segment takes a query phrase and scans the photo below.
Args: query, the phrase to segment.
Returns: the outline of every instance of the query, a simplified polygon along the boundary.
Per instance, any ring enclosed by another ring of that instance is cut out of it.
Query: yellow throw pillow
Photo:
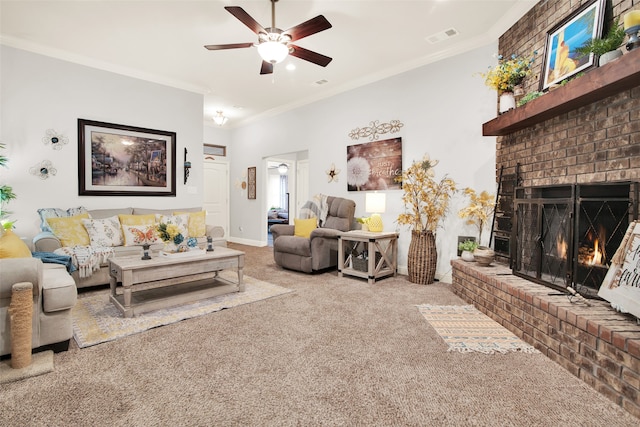
[[[47,221],[53,233],[60,241],[62,245],[66,247],[81,246],[86,246],[90,245],[90,239],[87,231],[81,220],[90,218],[88,213],[84,214],[68,217],[52,218],[48,218]]]
[[[308,219],[294,219],[294,235],[300,237],[309,238],[312,231],[317,228],[317,218],[310,218]]]
[[[0,239],[0,258],[25,258],[32,257],[31,252],[26,244],[11,230],[5,230]]]
[[[155,214],[135,215],[129,215],[122,214],[118,215],[121,225],[152,225],[156,223],[156,219]]]
[[[194,212],[181,212],[177,211],[172,213],[175,215],[189,214],[188,227],[188,235],[195,238],[204,237],[206,234],[206,211]]]

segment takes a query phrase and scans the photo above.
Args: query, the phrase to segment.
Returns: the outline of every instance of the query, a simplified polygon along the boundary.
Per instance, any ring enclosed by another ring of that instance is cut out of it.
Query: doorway
[[[305,194],[308,193],[308,168],[298,167],[307,163],[308,154],[306,150],[301,152],[288,153],[270,156],[264,159],[266,172],[265,181],[265,210],[266,214],[265,223],[265,233],[267,246],[273,245],[270,229],[273,224],[292,224],[297,211],[299,188],[304,186]],[[301,179],[300,174],[301,168],[306,176]]]
[[[229,233],[229,166],[227,162],[216,161],[205,159],[203,162],[203,209],[207,212],[206,217],[206,224],[219,225],[224,228],[225,235],[228,239]]]

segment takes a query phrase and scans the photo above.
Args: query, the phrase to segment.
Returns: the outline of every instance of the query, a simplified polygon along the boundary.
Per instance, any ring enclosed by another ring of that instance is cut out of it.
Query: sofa
[[[160,215],[171,216],[178,213],[202,216],[202,225],[205,229],[204,235],[197,238],[197,246],[204,247],[207,243],[207,238],[210,237],[214,246],[226,247],[227,243],[224,234],[224,229],[220,226],[209,225],[204,223],[204,213],[201,208],[190,208],[156,209],[127,207],[127,208],[85,210],[84,208],[69,209],[65,211],[58,209],[43,209],[39,210],[42,231],[33,238],[33,247],[35,252],[53,252],[60,253],[61,248],[72,246],[53,231],[50,226],[61,218],[83,216],[92,220],[105,221],[112,220],[118,225],[118,219],[135,216],[151,216],[156,218]],[[127,244],[127,236],[124,235],[123,243],[118,245],[103,244],[113,253],[105,255],[101,260],[99,269],[88,275],[79,270],[73,272],[72,276],[78,288],[82,288],[109,284],[108,256],[125,256],[142,254],[141,244]],[[164,244],[160,241],[152,244],[150,248],[151,252],[156,252],[162,249]],[[125,224],[120,224],[120,232],[125,234]],[[94,247],[92,235],[89,241],[91,246]]]
[[[354,218],[356,205],[354,201],[343,198],[328,196],[326,200],[328,208],[325,220],[311,230],[308,237],[297,235],[296,230],[298,219],[295,220],[293,225],[285,224],[278,224],[271,226],[271,232],[273,237],[274,259],[277,265],[287,269],[310,273],[337,267],[338,247],[338,237],[340,233],[360,228]]]
[[[50,347],[55,351],[63,351],[68,349],[69,341],[73,334],[72,325],[71,310],[77,301],[77,290],[74,281],[63,265],[55,264],[44,264],[39,258],[26,257],[22,258],[6,258],[0,259],[0,356],[11,354],[11,335],[9,315],[9,306],[11,302],[13,285],[22,282],[30,282],[33,286],[32,347],[34,349],[45,346]]]

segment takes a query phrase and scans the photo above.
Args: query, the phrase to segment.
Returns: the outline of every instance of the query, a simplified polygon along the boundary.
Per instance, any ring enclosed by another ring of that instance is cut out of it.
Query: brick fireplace
[[[574,247],[566,262],[560,265],[550,256],[545,272],[522,264],[530,261],[534,255],[511,250],[511,265],[496,264],[492,267],[480,267],[457,260],[453,260],[453,291],[631,413],[640,418],[640,326],[632,316],[617,313],[604,301],[592,300],[589,306],[567,297],[562,291],[570,280],[592,272],[581,267],[585,252],[576,237],[584,226],[576,223],[576,207],[585,194],[608,207],[607,196],[628,192],[631,198],[613,208],[615,218],[622,219],[620,224],[604,221],[604,233],[596,227],[595,234],[611,236],[637,217],[637,188],[640,177],[640,48],[607,65],[588,71],[585,75],[483,125],[483,135],[496,136],[496,173],[517,174],[522,205],[541,199],[552,199],[547,216],[557,214],[560,222],[550,226],[549,239],[560,230]],[[499,53],[528,55],[533,51],[544,52],[547,31],[587,1],[546,0],[540,2],[499,39]],[[613,0],[608,2],[605,27],[629,10],[638,8],[638,1]],[[534,65],[534,72],[525,83],[525,92],[537,91],[544,54],[539,54]],[[536,231],[529,234],[532,246],[543,244],[553,254],[560,254],[560,243],[554,240],[542,241],[544,234]],[[586,293],[596,294],[600,275],[606,268],[606,262],[582,289]],[[618,245],[614,238],[605,249],[610,257]],[[518,221],[523,221],[525,216],[521,210]],[[561,217],[571,211],[562,224]],[[601,191],[608,186],[616,191]],[[515,241],[512,233],[511,249]]]

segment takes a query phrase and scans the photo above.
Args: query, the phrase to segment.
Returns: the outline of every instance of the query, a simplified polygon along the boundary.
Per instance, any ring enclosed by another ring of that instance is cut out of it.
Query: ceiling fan
[[[212,45],[206,45],[205,48],[209,50],[217,50],[245,48],[256,46],[263,61],[261,67],[260,74],[273,74],[273,65],[285,59],[288,54],[324,67],[331,62],[332,58],[290,43],[292,42],[333,27],[324,16],[320,15],[284,31],[276,27],[275,20],[275,3],[279,0],[270,0],[272,4],[272,23],[271,27],[264,28],[243,9],[236,6],[226,6],[225,9],[258,35],[258,43],[243,43]]]

